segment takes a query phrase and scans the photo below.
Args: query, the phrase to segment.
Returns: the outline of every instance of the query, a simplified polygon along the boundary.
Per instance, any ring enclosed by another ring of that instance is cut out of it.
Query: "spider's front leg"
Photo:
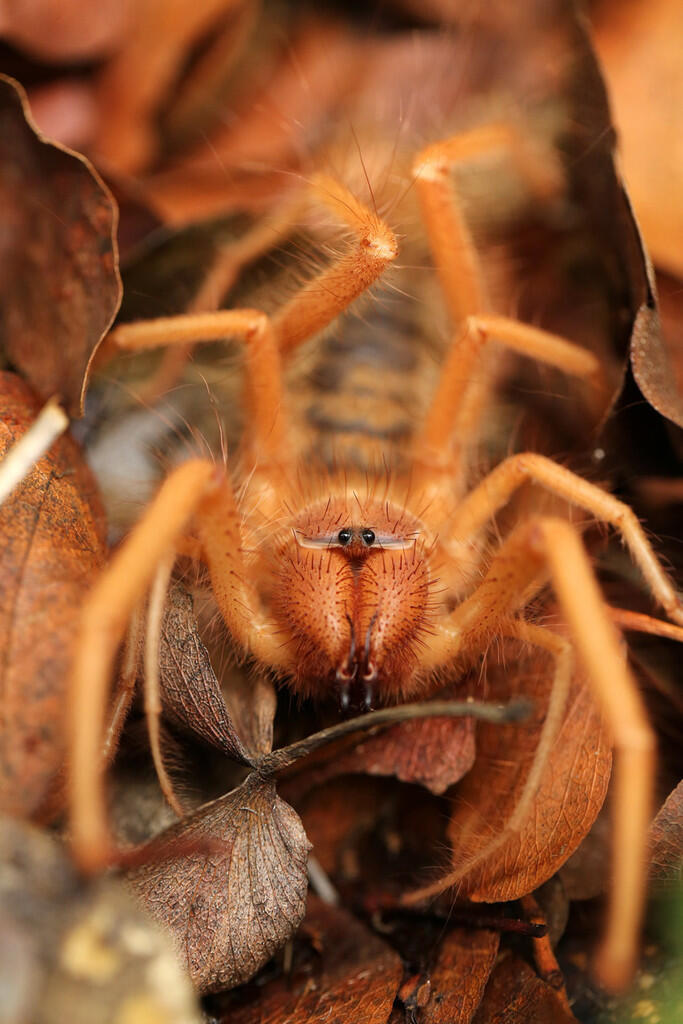
[[[70,755],[68,770],[68,792],[71,820],[71,837],[75,859],[85,871],[95,871],[115,859],[114,845],[108,830],[105,807],[102,746],[108,689],[114,658],[130,618],[148,590],[160,565],[167,560],[192,520],[207,547],[207,560],[213,578],[221,580],[217,593],[222,614],[237,643],[260,660],[277,667],[282,649],[244,576],[239,518],[230,482],[209,460],[194,460],[181,465],[170,476],[96,584],[84,604],[75,655],[69,703]]]

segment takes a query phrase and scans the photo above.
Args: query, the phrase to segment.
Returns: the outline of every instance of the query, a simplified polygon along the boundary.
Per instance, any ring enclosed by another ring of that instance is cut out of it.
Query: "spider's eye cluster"
[[[349,528],[344,528],[337,534],[337,542],[343,547],[348,546],[352,541],[354,537],[354,531]],[[359,535],[363,544],[368,547],[372,546],[376,539],[375,531],[366,528],[359,531]]]

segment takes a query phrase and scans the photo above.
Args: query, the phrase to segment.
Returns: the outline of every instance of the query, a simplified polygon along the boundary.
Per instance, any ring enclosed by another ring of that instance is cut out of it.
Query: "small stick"
[[[69,423],[68,417],[58,403],[57,397],[53,397],[48,401],[26,433],[12,446],[0,465],[0,502],[4,501],[14,489],[31,471],[38,460],[47,452],[54,442],[66,429]]]
[[[263,775],[277,774],[303,757],[340,738],[357,732],[370,731],[391,726],[400,722],[433,717],[469,717],[500,724],[522,722],[530,713],[531,703],[522,697],[505,704],[496,704],[472,701],[437,701],[407,704],[371,712],[327,728],[288,746],[266,754],[256,762],[256,769]]]
[[[529,894],[519,899],[522,909],[529,919],[529,923],[546,926],[546,933],[541,936],[533,936],[532,941],[535,961],[540,977],[554,989],[566,1009],[570,1009],[562,972],[556,958],[547,929],[546,917],[533,894]]]
[[[309,853],[307,868],[309,880],[311,887],[321,900],[330,906],[335,906],[339,904],[339,894],[321,865],[315,856]]]

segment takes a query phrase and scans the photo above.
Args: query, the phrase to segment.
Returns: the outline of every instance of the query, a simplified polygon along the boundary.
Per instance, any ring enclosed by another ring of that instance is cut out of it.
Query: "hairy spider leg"
[[[536,588],[525,560],[532,553],[534,528],[578,648],[613,731],[618,760],[615,823],[614,875],[607,932],[597,966],[603,979],[614,986],[623,985],[632,971],[644,897],[645,840],[653,781],[654,739],[634,682],[624,664],[609,616],[576,529],[562,520],[545,519],[512,535],[492,562],[482,586],[453,613],[441,643],[453,653],[466,642],[461,631],[469,615],[470,629],[487,634],[502,613],[505,589],[516,596],[520,610]],[[514,321],[488,315],[488,303],[477,254],[451,176],[456,165],[488,149],[506,145],[533,189],[534,158],[528,164],[515,134],[496,127],[482,128],[431,146],[421,152],[414,164],[423,217],[446,303],[458,328],[437,392],[413,451],[417,477],[446,512],[453,493],[463,494],[468,470],[462,452],[454,451],[453,438],[475,436],[493,379],[491,354],[484,342],[495,337],[512,348],[593,382],[595,400],[603,388],[599,366],[592,355],[561,339]],[[618,528],[651,591],[673,620],[683,624],[683,606],[630,507],[542,456],[524,453],[506,460],[461,501],[439,541],[452,560],[525,480],[532,480]],[[529,774],[540,773],[547,756],[547,733]],[[518,819],[536,784],[529,781],[511,821]],[[439,638],[433,637],[429,653],[438,662]],[[470,868],[466,865],[450,876],[451,885]]]
[[[179,817],[183,817],[184,812],[164,763],[161,747],[161,716],[162,710],[160,692],[159,669],[159,649],[161,641],[162,621],[166,599],[175,560],[175,552],[171,550],[162,559],[157,568],[150,591],[147,615],[144,655],[144,705],[151,751],[156,773],[162,791],[169,805]]]
[[[540,154],[527,142],[526,137],[511,124],[492,122],[429,145],[419,153],[413,164],[422,217],[427,231],[437,272],[448,308],[455,324],[471,314],[481,313],[487,309],[488,301],[476,249],[458,196],[451,180],[451,173],[458,166],[489,152],[504,151],[509,155],[520,174],[537,196],[544,197],[557,190],[560,183],[558,171],[549,153]]]
[[[415,482],[433,499],[450,497],[454,492],[460,496],[466,485],[466,465],[453,439],[472,436],[478,425],[478,417],[468,403],[468,393],[476,386],[477,373],[483,351],[489,341],[498,340],[511,350],[557,368],[569,375],[584,379],[601,391],[601,365],[594,354],[552,333],[499,315],[483,313],[468,315],[458,327],[441,372],[440,380],[423,423],[413,442],[412,461],[415,467]]]
[[[242,236],[219,246],[205,276],[185,312],[189,314],[217,311],[244,269],[283,240],[294,225],[302,207],[302,200],[298,199],[288,203],[272,217],[260,219]],[[195,343],[190,342],[168,348],[152,378],[146,382],[140,392],[140,401],[147,404],[154,404],[177,383],[193,353]],[[113,344],[109,350],[113,355]]]
[[[462,651],[482,648],[497,632],[509,630],[509,620],[545,582],[544,575],[548,571],[572,637],[610,729],[616,753],[613,875],[606,933],[595,968],[604,984],[617,989],[627,983],[636,961],[637,936],[643,913],[646,870],[646,846],[653,791],[655,740],[635,681],[631,674],[578,531],[570,522],[553,517],[541,517],[529,520],[513,531],[494,557],[480,586],[449,615],[436,622],[423,667],[436,671],[446,667]],[[542,754],[536,753],[525,788],[505,832],[518,827],[532,800],[556,728],[553,724],[541,739]],[[466,862],[433,885],[410,895],[413,901],[433,896],[462,880],[474,865]],[[528,639],[538,642],[538,635]]]
[[[382,220],[368,209],[347,189],[333,178],[318,174],[311,182],[311,189],[315,197],[352,231],[357,242],[304,285],[272,318],[272,331],[281,352],[287,354],[327,325],[353,301],[374,283],[398,254],[398,245],[394,234]],[[228,310],[207,313],[194,313],[121,325],[111,332],[107,339],[121,348],[133,350],[226,338],[224,318]]]
[[[67,713],[71,756],[68,763],[67,791],[71,818],[71,840],[76,861],[85,871],[94,871],[106,865],[112,857],[113,845],[108,829],[103,788],[104,760],[102,756],[103,727],[107,703],[108,683],[115,654],[131,616],[144,596],[160,563],[172,548],[175,538],[181,534],[206,493],[216,486],[216,469],[209,461],[194,461],[183,464],[165,481],[155,501],[100,577],[84,603],[76,643]]]
[[[520,453],[505,459],[462,500],[451,517],[447,533],[443,538],[444,546],[476,535],[509,500],[515,491],[528,480],[545,488],[568,502],[589,512],[598,520],[612,525],[620,534],[655,599],[674,622],[683,625],[683,603],[661,564],[634,512],[628,505],[545,456],[534,453]]]
[[[453,438],[468,439],[476,437],[496,374],[495,360],[487,341],[496,340],[513,350],[588,381],[587,401],[591,407],[600,408],[604,393],[603,369],[595,355],[558,336],[507,317],[492,314],[477,253],[452,176],[457,167],[490,152],[505,151],[534,195],[542,198],[557,190],[561,176],[551,153],[539,153],[512,124],[490,124],[426,146],[412,163],[422,216],[440,284],[456,333],[430,414],[414,446],[415,464],[423,469],[420,475],[427,480],[450,454],[451,487],[461,494],[467,483],[466,452],[463,445],[454,459]]]
[[[258,486],[268,488],[269,470],[278,478],[270,483],[282,498],[293,475],[287,471],[291,446],[285,427],[283,408],[282,358],[290,354],[303,342],[327,325],[378,278],[399,252],[395,237],[386,224],[359,201],[343,186],[330,177],[318,175],[311,182],[313,195],[353,232],[357,242],[310,280],[271,318],[256,310],[224,310],[128,323],[115,328],[108,337],[108,344],[130,351],[239,337],[246,342],[245,401],[247,412],[243,450],[259,468]],[[262,508],[267,496],[260,494]]]
[[[244,398],[247,411],[247,435],[245,444],[260,462],[270,463],[282,460],[287,449],[283,405],[283,389],[280,353],[274,336],[270,319],[258,310],[236,309],[134,322],[118,326],[110,335],[121,350],[140,351],[161,347],[183,345],[189,341],[213,341],[233,337],[245,342],[245,369]]]
[[[84,871],[96,871],[117,858],[107,824],[104,795],[104,763],[101,746],[109,680],[116,650],[126,630],[126,623],[147,592],[159,570],[173,554],[176,543],[194,517],[216,590],[216,595],[225,623],[241,648],[275,669],[291,665],[281,638],[263,614],[255,592],[246,579],[241,542],[241,520],[231,486],[224,473],[207,460],[190,460],[173,471],[100,577],[84,603],[76,648],[69,701],[70,757],[68,772],[68,789],[74,857]]]

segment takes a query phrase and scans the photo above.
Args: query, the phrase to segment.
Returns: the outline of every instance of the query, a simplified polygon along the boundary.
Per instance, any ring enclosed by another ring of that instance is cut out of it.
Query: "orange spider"
[[[171,474],[96,586],[85,606],[73,681],[70,792],[74,852],[83,869],[94,870],[111,860],[112,846],[104,810],[102,740],[108,677],[127,623],[158,571],[166,581],[176,552],[192,551],[206,563],[224,623],[240,650],[302,695],[336,691],[342,703],[366,705],[428,694],[442,685],[461,658],[483,652],[494,637],[513,637],[548,652],[555,661],[554,683],[538,748],[509,829],[517,827],[529,808],[562,721],[575,655],[582,661],[613,735],[616,751],[614,877],[608,925],[599,961],[600,977],[611,986],[622,984],[632,969],[643,904],[646,833],[651,809],[655,740],[608,609],[576,526],[556,515],[521,519],[497,548],[491,548],[490,521],[527,480],[617,529],[656,601],[676,623],[683,624],[683,606],[631,508],[543,455],[523,453],[505,459],[468,493],[470,439],[478,437],[491,392],[490,339],[584,381],[588,395],[601,393],[601,364],[592,353],[553,334],[489,312],[475,251],[452,181],[453,167],[475,154],[500,145],[520,154],[506,130],[492,126],[434,144],[421,152],[413,167],[423,220],[446,304],[455,325],[452,343],[424,419],[408,443],[397,442],[388,468],[372,475],[337,453],[337,468],[307,452],[283,383],[283,363],[377,280],[398,254],[394,233],[337,181],[319,175],[311,184],[316,198],[351,230],[357,242],[309,281],[272,317],[248,308],[122,325],[110,337],[121,349],[134,350],[231,337],[244,341],[246,429],[233,480],[206,458],[186,462]],[[525,618],[525,608],[550,578],[572,639]],[[387,443],[381,432],[364,440],[365,465],[387,462]],[[455,883],[470,863],[442,879],[433,892]],[[681,639],[680,628],[649,624]]]

